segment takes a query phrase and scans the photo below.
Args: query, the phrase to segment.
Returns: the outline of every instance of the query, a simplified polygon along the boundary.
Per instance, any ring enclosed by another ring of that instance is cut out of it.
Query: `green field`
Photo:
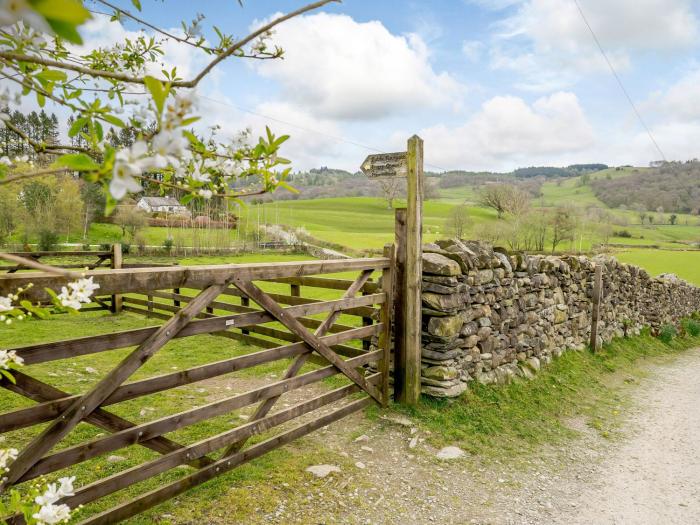
[[[700,286],[700,251],[676,251],[644,249],[634,249],[614,254],[619,261],[639,266],[645,269],[652,275],[658,275],[662,273],[673,273],[690,282]]]

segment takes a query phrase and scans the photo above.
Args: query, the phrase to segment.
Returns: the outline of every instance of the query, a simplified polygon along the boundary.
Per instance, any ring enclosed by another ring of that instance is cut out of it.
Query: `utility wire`
[[[230,107],[237,110],[268,120],[292,127],[302,131],[326,137],[336,141],[346,143],[362,149],[378,153],[388,153],[381,149],[339,136],[334,135],[296,124],[254,111],[234,104],[214,99],[210,97],[199,95],[198,98],[205,99],[215,103]],[[423,165],[445,172],[458,170],[450,170],[433,164],[426,163]]]
[[[641,114],[632,99],[615,69],[587,18],[578,0],[572,0],[576,7],[584,22],[591,34],[598,48],[610,69],[619,86],[624,94],[642,126],[645,130],[654,146],[661,156],[664,161],[668,161],[664,153],[655,139],[650,129],[645,122]]]

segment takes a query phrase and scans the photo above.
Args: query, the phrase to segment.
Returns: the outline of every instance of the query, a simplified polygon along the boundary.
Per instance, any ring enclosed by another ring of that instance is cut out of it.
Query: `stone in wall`
[[[637,334],[646,326],[657,332],[664,324],[678,324],[682,318],[700,310],[700,290],[675,276],[663,275],[653,279],[642,269],[621,263],[612,258],[596,257],[511,254],[481,242],[452,239],[425,245],[423,252],[422,307],[422,392],[435,396],[452,397],[465,391],[469,382],[474,380],[484,383],[506,383],[517,377],[530,378],[543,366],[566,350],[586,348],[590,335],[592,286],[596,264],[604,265],[603,299],[600,310],[599,335],[601,343],[609,341],[614,337]]]

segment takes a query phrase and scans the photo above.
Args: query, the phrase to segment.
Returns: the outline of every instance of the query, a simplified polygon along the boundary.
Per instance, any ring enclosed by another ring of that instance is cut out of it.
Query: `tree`
[[[105,13],[90,12],[81,0],[63,0],[58,10],[54,2],[25,2],[0,6],[4,42],[0,51],[0,69],[6,82],[15,86],[19,97],[31,97],[43,108],[47,103],[59,106],[71,116],[67,143],[60,143],[53,125],[56,120],[43,113],[32,112],[27,118],[16,118],[8,106],[15,100],[8,88],[0,96],[1,120],[5,131],[13,134],[13,141],[3,132],[5,151],[10,146],[33,159],[40,155],[55,157],[55,163],[48,167],[27,165],[24,158],[3,160],[0,164],[0,184],[52,174],[69,172],[102,185],[109,196],[107,207],[112,208],[129,193],[142,191],[145,182],[164,188],[179,188],[186,200],[216,196],[232,198],[269,193],[281,187],[288,188],[289,161],[280,156],[280,148],[289,136],[275,136],[270,129],[257,142],[217,139],[215,126],[199,123],[192,91],[222,62],[231,59],[265,60],[282,58],[284,50],[270,41],[275,27],[287,20],[319,8],[334,0],[319,0],[258,26],[248,35],[238,39],[220,27],[214,27],[212,42],[202,37],[203,16],[199,16],[191,23],[182,22],[183,36],[177,36],[140,17],[140,1],[131,2],[136,11],[127,11],[104,0],[94,0]],[[111,23],[120,24],[124,19],[148,30],[94,51],[80,47],[82,26],[94,16],[102,16]],[[183,78],[177,68],[163,69],[163,62],[173,62],[165,56],[171,42],[192,48],[206,59],[206,65],[189,78]],[[115,145],[105,140],[110,128],[116,128],[135,140],[130,145]],[[237,178],[252,183],[242,190],[232,184]],[[145,97],[131,97],[133,91],[144,91]]]
[[[671,225],[675,225],[677,221],[677,215],[675,214],[671,214],[669,218],[669,221]]]
[[[11,187],[7,187],[3,188],[0,188],[0,245],[4,245],[15,230],[17,225],[18,207],[18,199],[16,194]]]
[[[453,207],[450,211],[444,227],[450,234],[459,239],[464,238],[466,231],[471,225],[472,222],[469,216],[468,207],[464,205],[459,205]]]
[[[529,195],[512,185],[506,184],[488,184],[481,189],[479,201],[482,205],[494,209],[497,213],[500,220],[505,213],[511,213],[516,215],[520,215],[526,210],[529,205],[530,199]]]
[[[136,237],[137,232],[148,224],[148,220],[145,214],[140,209],[135,206],[119,206],[114,218],[114,222],[122,228],[122,236],[129,239],[131,242]]]
[[[388,209],[392,209],[394,200],[402,194],[402,191],[405,187],[406,183],[404,178],[393,176],[395,177],[380,177],[376,179],[378,185],[380,189],[382,197],[386,201]]]
[[[550,219],[552,253],[554,253],[558,245],[567,240],[573,240],[573,235],[576,229],[576,221],[572,211],[566,208],[560,207],[555,209]]]

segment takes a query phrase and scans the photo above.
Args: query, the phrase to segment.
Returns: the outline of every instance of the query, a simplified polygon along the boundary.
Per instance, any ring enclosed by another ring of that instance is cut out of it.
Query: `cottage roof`
[[[183,205],[177,201],[174,197],[168,196],[163,197],[142,197],[140,200],[144,202],[150,206],[150,207],[173,206],[179,207]]]

